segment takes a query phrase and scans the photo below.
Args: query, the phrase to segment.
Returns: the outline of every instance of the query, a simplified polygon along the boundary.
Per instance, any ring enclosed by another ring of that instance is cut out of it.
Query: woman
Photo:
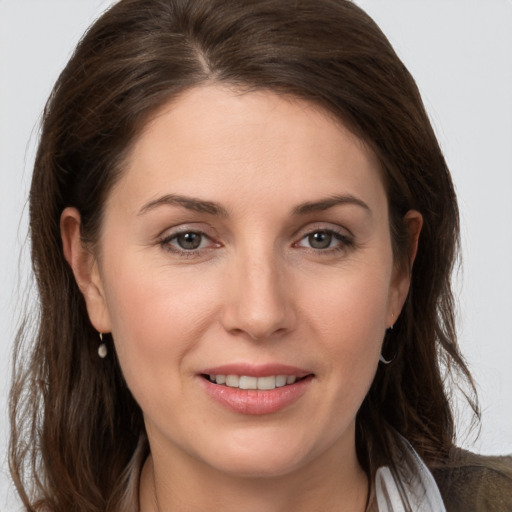
[[[40,326],[28,368],[17,372],[12,392],[11,471],[27,510],[197,510],[211,505],[229,510],[316,510],[412,510],[505,510],[511,494],[505,461],[484,461],[454,449],[453,419],[443,384],[444,366],[472,380],[455,343],[450,275],[458,242],[458,214],[452,182],[413,81],[378,28],[353,3],[342,1],[297,1],[292,9],[281,1],[213,1],[123,0],[108,12],[89,30],[58,81],[47,106],[31,191],[31,230],[34,266],[41,298]],[[24,490],[23,471],[33,475],[34,493]]]

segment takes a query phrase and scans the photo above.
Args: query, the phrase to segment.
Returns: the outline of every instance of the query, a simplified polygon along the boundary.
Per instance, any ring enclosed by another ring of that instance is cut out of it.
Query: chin
[[[280,477],[291,474],[302,466],[301,462],[297,460],[297,458],[293,456],[264,457],[261,453],[257,454],[255,453],[251,455],[237,456],[233,456],[220,461],[217,460],[214,469],[232,477],[235,476],[240,478],[255,479],[260,479]]]
[[[315,450],[307,447],[309,443],[305,440],[298,438],[294,440],[290,435],[273,437],[267,432],[259,435],[241,436],[229,439],[224,445],[220,443],[217,444],[217,451],[210,459],[210,466],[225,474],[246,478],[267,478],[283,476],[290,474],[311,462],[314,457]]]

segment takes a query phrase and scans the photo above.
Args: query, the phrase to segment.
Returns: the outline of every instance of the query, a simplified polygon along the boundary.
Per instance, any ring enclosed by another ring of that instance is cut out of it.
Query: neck
[[[260,512],[264,510],[268,512],[309,512],[320,509],[324,512],[365,512],[368,495],[368,481],[366,475],[357,462],[344,463],[337,459],[336,470],[332,470],[330,463],[325,467],[325,460],[319,465],[316,460],[306,467],[283,476],[251,478],[222,474],[208,467],[190,472],[186,465],[170,471],[163,461],[150,455],[144,465],[141,477],[140,492],[140,512],[173,512],[215,509],[225,512]]]

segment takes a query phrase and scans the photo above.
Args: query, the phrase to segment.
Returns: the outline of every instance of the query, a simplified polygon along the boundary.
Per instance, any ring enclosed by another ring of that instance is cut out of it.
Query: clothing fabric
[[[390,466],[383,466],[377,470],[374,484],[368,505],[367,512],[446,512],[441,493],[432,474],[411,445],[402,437],[398,435],[394,464]]]
[[[397,442],[397,453],[393,466],[385,466],[378,469],[366,512],[512,512],[512,456],[504,457],[492,457],[479,455],[456,448],[443,466],[430,471],[410,444],[400,436]]]
[[[464,450],[455,449],[448,466],[435,469],[432,472],[443,497],[447,512],[512,512],[512,456],[499,457],[478,455]]]

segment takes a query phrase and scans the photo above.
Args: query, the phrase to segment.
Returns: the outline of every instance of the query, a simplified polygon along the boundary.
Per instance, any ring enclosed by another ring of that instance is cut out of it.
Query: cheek
[[[211,322],[212,310],[214,303],[210,286],[200,286],[188,276],[160,267],[144,265],[137,259],[118,259],[104,273],[110,277],[105,288],[107,307],[111,318],[112,332],[119,360],[126,380],[133,393],[137,396],[137,389],[148,390],[158,388],[158,382],[178,380],[185,356],[195,350],[203,333]]]
[[[386,267],[382,268],[361,267],[328,273],[324,276],[316,274],[313,288],[305,282],[303,288],[309,287],[309,292],[303,290],[297,294],[307,298],[307,305],[304,309],[309,311],[308,317],[319,319],[316,323],[320,329],[341,335],[350,333],[360,341],[365,338],[365,333],[378,332],[383,335],[385,328],[385,322],[388,306],[390,287],[390,273]],[[370,335],[368,341],[373,341]]]
[[[360,394],[357,383],[361,383],[362,388],[367,388],[373,378],[385,332],[389,290],[389,273],[382,269],[373,271],[366,269],[362,271],[355,271],[332,274],[324,280],[317,274],[315,293],[309,293],[307,303],[303,307],[303,315],[309,319],[308,324],[313,331],[310,336],[319,340],[330,357],[327,364],[331,366],[329,373],[333,372],[345,388]],[[306,296],[302,291],[296,294]]]

